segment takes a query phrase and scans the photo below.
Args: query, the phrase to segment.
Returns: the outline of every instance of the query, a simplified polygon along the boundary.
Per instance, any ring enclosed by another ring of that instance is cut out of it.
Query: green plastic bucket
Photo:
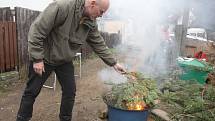
[[[180,76],[179,78],[182,80],[193,80],[199,82],[201,84],[205,84],[209,71],[210,72],[214,69],[205,62],[203,62],[193,58],[180,58],[178,59],[177,60],[178,65],[182,68],[183,72]]]

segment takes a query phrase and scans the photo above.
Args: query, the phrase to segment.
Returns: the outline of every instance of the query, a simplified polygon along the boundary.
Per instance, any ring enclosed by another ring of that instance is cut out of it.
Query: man
[[[124,68],[119,64],[116,61],[108,50],[103,39],[99,33],[96,22],[96,18],[101,16],[108,9],[109,5],[109,0],[60,0],[52,3],[43,11],[30,27],[28,39],[29,47],[29,55],[31,61],[29,67],[29,79],[26,87],[23,94],[20,106],[17,116],[17,121],[28,121],[32,118],[33,106],[34,102],[40,91],[44,83],[53,70],[55,72],[62,88],[62,95],[60,111],[59,117],[61,121],[71,121],[72,117],[72,112],[75,96],[76,88],[74,76],[74,68],[72,62],[72,60],[78,50],[85,40],[93,49],[106,64],[113,67],[116,71],[121,73],[125,73]]]

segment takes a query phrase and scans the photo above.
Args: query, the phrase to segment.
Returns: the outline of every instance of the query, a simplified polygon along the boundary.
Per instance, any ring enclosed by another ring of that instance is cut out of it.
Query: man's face
[[[85,8],[85,15],[91,19],[94,20],[97,18],[102,16],[104,12],[108,9],[108,6],[104,4],[105,5],[101,5],[101,2],[100,4],[95,1],[97,0],[91,0],[90,3],[90,5]]]

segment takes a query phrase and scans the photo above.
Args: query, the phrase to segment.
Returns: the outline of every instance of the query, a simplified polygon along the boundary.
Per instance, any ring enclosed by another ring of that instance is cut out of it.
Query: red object
[[[196,53],[195,52],[194,58],[201,60],[204,59],[207,61],[208,61],[207,55],[201,51],[200,51]]]

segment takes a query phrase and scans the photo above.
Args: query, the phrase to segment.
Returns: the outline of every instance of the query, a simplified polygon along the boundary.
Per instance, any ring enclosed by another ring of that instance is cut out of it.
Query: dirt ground
[[[85,62],[82,67],[82,78],[77,77],[76,80],[77,88],[77,92],[75,104],[73,112],[73,120],[71,121],[100,121],[99,116],[99,112],[100,112],[106,109],[106,107],[101,98],[101,95],[105,88],[103,83],[99,78],[97,74],[97,72],[106,66],[100,59],[92,59]],[[58,117],[60,104],[61,93],[61,89],[59,85],[58,83],[55,92],[53,89],[43,88],[34,105],[34,111],[32,121],[59,121]],[[0,121],[14,121],[16,116],[16,115],[19,105],[22,93],[25,87],[25,82],[23,81],[18,81],[15,86],[11,87],[11,91],[7,92],[0,96]]]
[[[73,111],[73,120],[71,121],[106,121],[99,118],[99,114],[104,111],[106,110],[106,106],[103,102],[101,95],[106,89],[107,91],[107,85],[104,84],[99,78],[97,73],[102,69],[106,67],[107,67],[100,59],[96,58],[97,59],[90,59],[83,63],[82,70],[82,78],[76,78],[77,89],[75,105]],[[61,94],[61,90],[59,84],[57,84],[57,87],[55,91],[53,89],[43,88],[39,96],[38,96],[34,105],[34,111],[32,119],[32,121],[59,121],[58,117],[59,111]],[[23,81],[17,81],[15,85],[11,87],[11,90],[7,92],[0,95],[0,121],[15,121],[16,114],[18,109],[21,98],[22,93],[25,86],[25,82]]]

